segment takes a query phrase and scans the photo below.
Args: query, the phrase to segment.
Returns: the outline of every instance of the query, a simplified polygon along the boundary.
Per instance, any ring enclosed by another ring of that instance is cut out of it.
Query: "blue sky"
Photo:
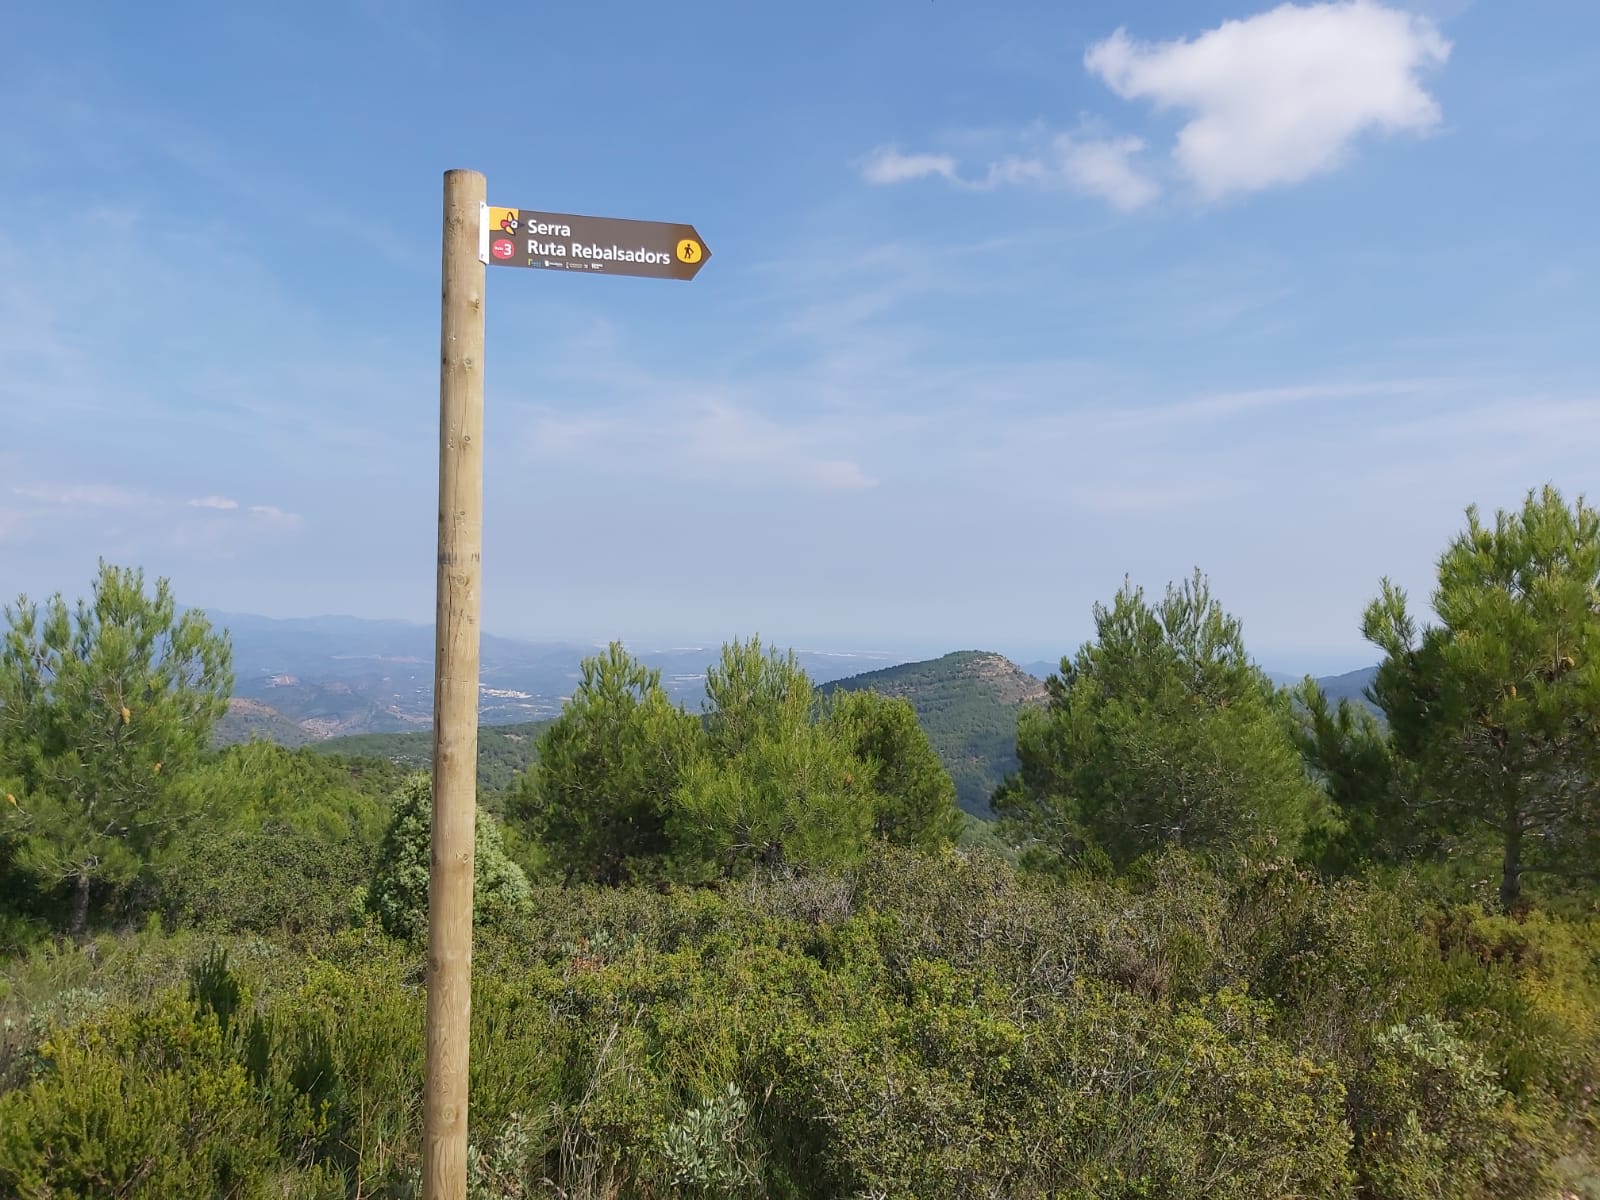
[[[719,638],[753,633],[805,646],[1068,653],[1126,575],[1153,591],[1201,566],[1267,666],[1320,672],[1370,662],[1358,616],[1386,573],[1425,598],[1433,562],[1474,502],[1491,512],[1544,482],[1591,495],[1600,447],[1600,306],[1596,292],[1600,5],[1452,0],[1269,7],[1244,3],[878,3],[483,6],[329,0],[313,5],[29,5],[9,13],[0,66],[0,589],[83,593],[99,555],[170,577],[184,602],[271,615],[431,616],[435,525],[440,175],[453,166],[484,171],[492,204],[696,224],[714,255],[693,283],[495,270],[488,277],[485,628],[534,637]]]

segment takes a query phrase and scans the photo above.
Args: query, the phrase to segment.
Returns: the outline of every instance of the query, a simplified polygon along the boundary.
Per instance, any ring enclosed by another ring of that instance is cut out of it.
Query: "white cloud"
[[[1467,406],[1457,405],[1416,418],[1396,421],[1374,429],[1371,436],[1388,442],[1437,444],[1478,441],[1496,448],[1498,454],[1509,455],[1520,448],[1539,452],[1559,443],[1564,453],[1591,452],[1600,446],[1600,396],[1558,397],[1509,394],[1497,397],[1493,402]]]
[[[528,429],[526,444],[535,457],[585,461],[597,469],[616,469],[632,474],[643,468],[679,476],[761,486],[785,486],[824,491],[853,491],[873,488],[879,483],[855,461],[831,452],[846,435],[836,422],[819,421],[808,424],[784,424],[725,399],[687,398],[655,405],[647,415],[632,410],[610,414],[569,415],[546,412],[535,415]]]
[[[1368,0],[1346,0],[1340,3],[1286,4],[1248,19],[1229,21],[1190,40],[1137,43],[1122,29],[1087,50],[1084,65],[1123,98],[1151,100],[1158,109],[1179,109],[1193,114],[1178,134],[1173,158],[1206,198],[1296,183],[1340,165],[1355,138],[1368,131],[1424,133],[1439,124],[1440,108],[1417,80],[1425,69],[1442,65],[1452,49],[1431,20]]]
[[[870,184],[903,184],[914,179],[924,179],[933,174],[955,180],[955,159],[946,154],[903,154],[892,147],[885,146],[869,154],[861,167],[861,176]]]
[[[1464,380],[1445,377],[1411,377],[1371,381],[1341,382],[1293,385],[1214,393],[1151,408],[1131,410],[1126,416],[1135,424],[1206,423],[1224,421],[1243,416],[1253,417],[1265,410],[1315,403],[1330,406],[1381,400],[1397,403],[1408,399],[1445,394],[1453,387],[1462,387]]]
[[[1188,113],[1171,153],[1175,166],[1207,199],[1297,183],[1340,166],[1357,138],[1370,132],[1426,134],[1440,123],[1440,107],[1419,81],[1423,73],[1446,62],[1452,48],[1431,19],[1368,0],[1283,5],[1253,17],[1228,21],[1191,39],[1151,43],[1134,41],[1123,28],[1088,48],[1083,65],[1124,99],[1149,101],[1158,109]],[[955,155],[881,148],[865,158],[861,173],[870,184],[889,185],[935,176],[975,191],[1022,185],[1063,187],[1103,199],[1125,213],[1149,205],[1162,191],[1156,179],[1134,161],[1147,147],[1141,137],[1057,134],[1045,140],[1038,129],[1013,136],[1032,147],[991,161],[982,171],[964,172]]]
[[[814,460],[804,466],[803,473],[808,476],[814,485],[825,490],[862,490],[876,487],[879,481],[866,475],[858,463],[848,460]]]
[[[208,496],[180,501],[103,483],[20,483],[11,487],[11,495],[68,509],[115,509],[170,513],[180,509],[202,509],[219,515],[208,517],[198,514],[188,520],[236,520],[220,515],[238,509],[238,502],[225,496]],[[251,504],[248,511],[274,525],[295,526],[302,522],[300,516],[271,504]]]
[[[1082,141],[1064,137],[1058,139],[1057,147],[1060,154],[1060,169],[1067,180],[1079,191],[1104,198],[1121,210],[1128,211],[1141,207],[1155,198],[1159,190],[1156,184],[1132,165],[1131,158],[1145,147],[1142,139],[1130,136],[1111,139]]]
[[[780,477],[828,490],[851,490],[875,485],[855,462],[807,452],[805,431],[793,429],[727,401],[713,399],[700,405],[680,427],[689,459],[714,468],[741,470],[753,468],[762,476],[774,471]]]
[[[1068,489],[1074,505],[1085,511],[1101,513],[1140,514],[1189,511],[1237,496],[1247,490],[1247,481],[1236,477],[1225,479],[1209,479],[1182,486],[1163,486],[1156,484],[1144,487],[1094,486]]]
[[[957,163],[950,155],[926,154],[904,154],[893,148],[885,147],[874,151],[863,163],[862,173],[867,182],[879,185],[887,185],[915,180],[935,175],[951,180],[956,178]]]
[[[1124,212],[1138,208],[1153,200],[1160,190],[1155,182],[1136,168],[1131,159],[1145,147],[1142,139],[1130,136],[1105,139],[1058,134],[1033,153],[1012,155],[992,161],[977,177],[963,177],[955,157],[943,154],[903,154],[895,150],[878,150],[866,160],[862,176],[870,183],[887,186],[936,175],[959,187],[986,191],[1005,186],[1064,186],[1077,192],[1105,199]]]
[[[12,487],[13,493],[25,498],[69,508],[99,508],[132,509],[148,506],[153,499],[144,493],[109,485],[69,485],[27,484]]]
[[[302,518],[297,514],[285,511],[273,505],[251,505],[247,511],[273,525],[289,528],[298,527],[302,522]]]

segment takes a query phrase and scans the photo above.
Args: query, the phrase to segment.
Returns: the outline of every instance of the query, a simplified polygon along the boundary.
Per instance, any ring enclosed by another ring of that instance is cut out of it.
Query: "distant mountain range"
[[[216,736],[220,745],[260,738],[291,746],[314,744],[319,751],[380,758],[423,767],[431,756],[433,634],[430,626],[342,617],[278,620],[240,614],[210,613],[211,620],[230,631],[236,680],[234,698]],[[1022,667],[995,653],[969,649],[928,661],[906,662],[884,653],[800,651],[796,657],[821,691],[871,689],[908,699],[953,780],[961,808],[979,817],[991,816],[989,798],[1006,775],[1016,769],[1016,721],[1023,707],[1045,702],[1044,679],[1059,669],[1059,663],[1035,662]],[[498,791],[531,762],[536,735],[559,711],[581,676],[581,660],[599,648],[568,643],[535,643],[484,635],[481,648],[480,787]],[[703,700],[705,670],[717,657],[720,647],[632,649],[660,673],[671,698],[696,712]],[[1331,699],[1370,704],[1363,695],[1377,671],[1372,667],[1317,680]],[[1278,683],[1297,683],[1301,677],[1274,673]]]
[[[1368,708],[1375,713],[1381,712],[1367,697],[1366,692],[1376,678],[1377,667],[1373,666],[1334,676],[1320,678],[1316,681],[1332,703],[1347,699]]]
[[[347,735],[428,731],[432,721],[433,626],[343,617],[280,619],[212,611],[207,617],[230,634],[235,678],[234,699],[219,731],[219,742],[230,743],[260,736],[285,744],[304,744]],[[602,647],[556,642],[530,642],[484,634],[480,643],[480,722],[485,725],[521,723],[554,717],[581,677],[581,661]],[[704,693],[705,671],[721,652],[718,647],[629,648],[660,674],[671,697],[696,710]],[[889,653],[797,650],[797,658],[814,681],[828,681],[904,660]]]

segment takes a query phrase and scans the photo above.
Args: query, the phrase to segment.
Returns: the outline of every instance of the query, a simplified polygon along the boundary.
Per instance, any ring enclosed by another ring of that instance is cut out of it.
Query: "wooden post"
[[[486,198],[486,181],[481,173],[454,169],[444,175],[440,397],[439,509],[435,649],[433,784],[429,909],[423,1168],[425,1200],[466,1200],[468,1087],[480,645],[484,308],[485,266],[480,259],[480,210]]]

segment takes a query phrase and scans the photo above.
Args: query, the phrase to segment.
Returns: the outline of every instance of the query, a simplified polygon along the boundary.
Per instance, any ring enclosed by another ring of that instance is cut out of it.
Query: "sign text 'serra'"
[[[692,225],[584,216],[488,206],[480,256],[489,264],[602,274],[615,274],[686,280],[693,279],[711,253]]]

